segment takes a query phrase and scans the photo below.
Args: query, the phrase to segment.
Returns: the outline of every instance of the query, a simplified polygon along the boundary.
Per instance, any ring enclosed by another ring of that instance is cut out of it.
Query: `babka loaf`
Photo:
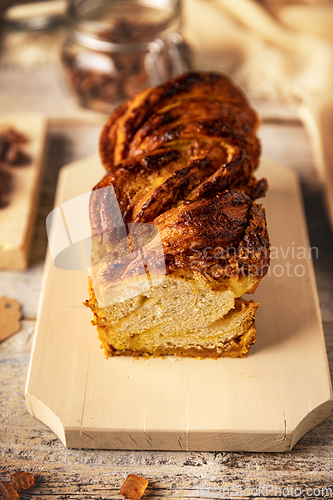
[[[267,179],[256,180],[254,173],[259,163],[260,144],[256,134],[259,119],[242,93],[226,76],[214,73],[188,73],[159,86],[142,91],[118,108],[105,124],[100,137],[100,154],[107,173],[93,189],[90,202],[90,218],[92,233],[91,276],[89,280],[89,298],[85,304],[93,311],[93,324],[97,326],[99,337],[106,355],[136,355],[157,356],[170,354],[199,357],[244,357],[256,338],[254,319],[259,305],[252,300],[246,301],[240,296],[254,291],[269,268],[269,242],[264,209],[254,201],[267,191]]]

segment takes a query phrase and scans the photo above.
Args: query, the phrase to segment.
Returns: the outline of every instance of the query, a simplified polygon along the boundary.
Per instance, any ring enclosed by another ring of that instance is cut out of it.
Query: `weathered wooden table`
[[[145,476],[150,482],[145,496],[152,498],[195,499],[284,497],[321,498],[333,498],[333,416],[306,434],[289,453],[189,452],[77,450],[65,448],[53,432],[29,414],[25,405],[24,390],[38,307],[47,241],[45,225],[45,218],[52,209],[59,169],[66,164],[96,151],[100,128],[105,118],[78,110],[62,92],[57,80],[58,74],[50,68],[36,68],[25,71],[24,76],[19,69],[8,68],[0,74],[0,85],[7,91],[0,96],[1,112],[43,112],[49,117],[48,144],[43,183],[30,265],[25,272],[0,271],[0,295],[15,299],[21,304],[23,317],[20,331],[0,344],[0,480],[8,480],[10,474],[19,470],[31,471],[36,477],[36,487],[21,494],[20,498],[120,499],[119,490],[124,479],[130,473]],[[267,103],[255,103],[262,117],[261,135],[264,154],[297,171],[300,176],[311,246],[318,248],[318,258],[313,259],[331,372],[333,368],[333,268],[332,259],[333,237],[323,202],[323,189],[318,181],[308,136],[293,112],[284,110],[280,106]]]

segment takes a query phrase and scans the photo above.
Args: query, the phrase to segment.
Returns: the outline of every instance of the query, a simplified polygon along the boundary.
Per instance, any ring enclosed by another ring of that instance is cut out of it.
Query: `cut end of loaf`
[[[248,301],[237,299],[231,290],[215,291],[191,281],[167,276],[163,285],[153,287],[143,294],[108,307],[100,307],[89,278],[89,299],[86,304],[94,314],[92,324],[97,327],[99,339],[106,356],[117,356],[121,355],[158,357],[168,355],[199,358],[244,357],[256,339],[254,320],[259,304],[252,300]]]

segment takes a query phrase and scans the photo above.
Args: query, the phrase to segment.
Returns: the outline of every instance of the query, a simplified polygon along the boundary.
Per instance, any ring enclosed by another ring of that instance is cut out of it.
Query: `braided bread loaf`
[[[242,94],[227,77],[213,73],[188,73],[159,86],[142,91],[118,108],[111,116],[102,130],[100,141],[100,154],[107,173],[93,189],[90,204],[90,217],[92,232],[92,269],[87,304],[94,313],[93,322],[97,327],[106,355],[160,355],[171,354],[200,357],[244,357],[256,336],[254,318],[259,305],[252,300],[246,301],[240,298],[244,293],[252,293],[269,268],[269,243],[264,209],[253,201],[265,194],[267,187],[266,179],[257,180],[253,174],[259,163],[260,144],[255,133],[258,123],[257,116]],[[116,209],[112,200],[117,199]]]

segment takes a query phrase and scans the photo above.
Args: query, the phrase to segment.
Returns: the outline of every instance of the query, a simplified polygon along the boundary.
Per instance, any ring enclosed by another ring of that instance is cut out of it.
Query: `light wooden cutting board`
[[[170,357],[163,359],[135,359],[130,357],[104,358],[95,329],[90,323],[91,313],[81,305],[87,297],[87,272],[58,270],[48,255],[39,313],[26,388],[26,402],[30,413],[50,427],[67,447],[84,448],[220,451],[284,452],[290,450],[305,433],[328,417],[332,407],[332,392],[315,282],[298,182],[293,172],[264,158],[257,176],[264,175],[269,179],[270,189],[265,202],[272,248],[271,272],[261,283],[253,298],[261,304],[257,318],[258,339],[246,359],[201,360]],[[59,179],[56,206],[90,190],[103,174],[98,158],[94,156],[63,168]]]
[[[10,194],[9,204],[5,207],[0,209],[0,269],[8,269],[21,270],[27,268],[31,243],[39,197],[47,127],[47,119],[39,114],[16,114],[14,115],[0,115],[0,131],[6,130],[8,127],[12,127],[27,136],[28,142],[21,147],[31,156],[31,163],[25,166],[12,167],[8,169],[13,177],[13,188]]]

